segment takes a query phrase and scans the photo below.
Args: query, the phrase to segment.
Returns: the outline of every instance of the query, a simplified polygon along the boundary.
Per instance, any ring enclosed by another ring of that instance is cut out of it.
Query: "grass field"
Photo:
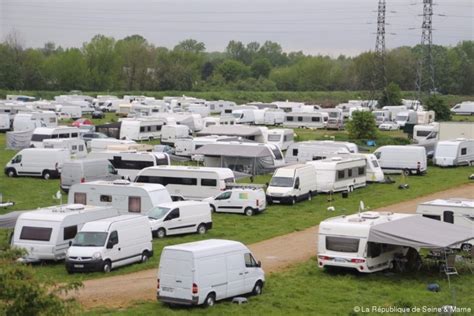
[[[451,119],[453,120],[451,121],[466,122],[473,122],[474,124],[474,115],[453,115]]]

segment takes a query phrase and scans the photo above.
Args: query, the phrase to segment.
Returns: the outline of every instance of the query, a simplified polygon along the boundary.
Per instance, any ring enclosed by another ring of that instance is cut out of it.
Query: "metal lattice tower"
[[[382,83],[384,88],[387,84],[387,81],[385,69],[385,26],[386,0],[379,0],[378,5],[377,30],[375,49],[376,57],[376,62],[375,69],[376,73],[375,78],[376,83],[374,85],[379,87]]]
[[[421,48],[421,58],[420,56],[417,72],[417,76],[416,87],[418,95],[418,99],[420,99],[423,88],[426,85],[423,79],[423,75],[426,68],[427,68],[429,76],[429,91],[435,91],[434,70],[433,58],[432,53],[432,27],[433,5],[433,0],[423,0],[423,20],[422,25]]]

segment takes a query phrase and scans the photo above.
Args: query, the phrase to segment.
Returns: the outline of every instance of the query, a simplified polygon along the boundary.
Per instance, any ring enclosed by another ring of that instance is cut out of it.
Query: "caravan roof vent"
[[[115,185],[130,185],[130,181],[122,179],[117,179],[119,180],[116,180],[112,183]]]
[[[369,219],[374,219],[379,218],[380,214],[377,212],[364,212],[361,214],[362,218]]]
[[[66,210],[71,211],[75,211],[84,210],[85,208],[86,207],[82,204],[71,204],[66,207]]]

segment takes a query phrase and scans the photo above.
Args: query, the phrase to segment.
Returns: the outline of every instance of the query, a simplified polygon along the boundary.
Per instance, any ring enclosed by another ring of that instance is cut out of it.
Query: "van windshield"
[[[169,212],[170,208],[158,207],[154,207],[156,208],[152,208],[147,214],[148,218],[152,219],[157,220],[162,218]]]
[[[107,233],[105,232],[79,232],[76,236],[72,243],[72,246],[85,247],[99,247],[104,246],[105,242],[107,238]]]
[[[270,184],[270,186],[277,187],[293,187],[293,178],[289,177],[272,177]]]

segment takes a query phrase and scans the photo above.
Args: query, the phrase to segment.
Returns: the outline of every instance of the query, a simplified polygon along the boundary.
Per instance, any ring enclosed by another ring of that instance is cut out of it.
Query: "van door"
[[[243,293],[250,293],[253,289],[258,279],[261,274],[259,264],[257,261],[250,252],[244,254],[245,266],[245,270],[244,274],[245,278],[245,292]]]
[[[238,212],[242,212],[242,206],[237,204],[239,204],[236,193],[231,191],[226,191],[215,198],[217,206],[217,211],[224,212],[228,212],[233,213]]]
[[[112,231],[109,236],[108,240],[106,244],[106,248],[104,252],[104,258],[106,259],[110,259],[112,263],[112,268],[114,268],[120,266],[124,264],[124,260],[120,260],[121,258],[121,246],[119,242],[119,238],[118,233],[117,231]]]
[[[180,212],[179,208],[175,208],[168,213],[163,221],[164,228],[166,229],[168,235],[169,234],[179,234],[184,232],[183,229],[182,219],[180,217]]]
[[[245,265],[244,260],[243,253],[237,253],[233,254],[229,254],[226,259],[227,263],[227,297],[231,297],[245,293]]]

